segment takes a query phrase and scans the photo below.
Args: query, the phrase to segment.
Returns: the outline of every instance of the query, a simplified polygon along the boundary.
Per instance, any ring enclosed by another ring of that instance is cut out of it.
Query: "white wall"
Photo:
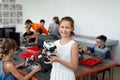
[[[111,39],[115,39],[120,41],[120,33],[119,29],[120,25],[120,0],[16,0],[17,2],[23,5],[23,20],[30,19],[35,22],[40,22],[38,21],[42,18],[46,20],[46,28],[48,27],[49,23],[53,22],[52,21],[52,17],[54,16],[58,16],[61,18],[65,16],[72,16],[75,21],[75,33],[77,34],[81,34],[91,36],[95,36],[102,34],[106,35],[107,37]],[[115,47],[115,51],[114,51],[116,55],[115,58],[116,59],[120,61],[119,56],[120,58],[120,44]],[[24,31],[22,26],[22,29],[17,30],[19,31]],[[23,25],[24,27],[24,24]]]

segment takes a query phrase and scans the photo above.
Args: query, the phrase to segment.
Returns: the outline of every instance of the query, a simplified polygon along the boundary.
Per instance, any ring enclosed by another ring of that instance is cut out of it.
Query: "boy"
[[[44,26],[45,25],[45,21],[46,20],[42,19],[40,20],[40,24]]]
[[[25,27],[26,31],[23,35],[23,38],[29,42],[34,42],[36,37],[33,31],[31,31],[31,27],[27,26]]]
[[[100,35],[96,37],[96,43],[94,47],[93,48],[89,48],[89,51],[88,49],[87,54],[94,54],[98,55],[98,58],[103,59],[110,59],[110,53],[111,53],[109,49],[105,44],[105,43],[107,39],[107,37],[103,35]]]

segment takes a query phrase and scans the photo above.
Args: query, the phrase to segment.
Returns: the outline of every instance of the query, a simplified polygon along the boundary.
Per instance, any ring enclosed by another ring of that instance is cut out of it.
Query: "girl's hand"
[[[46,52],[46,50],[44,48],[42,51],[42,54],[45,54]]]
[[[38,72],[41,68],[41,66],[39,65],[35,67],[33,71]]]
[[[58,62],[59,60],[60,59],[56,56],[47,56],[48,60],[49,60],[51,61],[47,62],[44,63],[48,64],[55,62]]]

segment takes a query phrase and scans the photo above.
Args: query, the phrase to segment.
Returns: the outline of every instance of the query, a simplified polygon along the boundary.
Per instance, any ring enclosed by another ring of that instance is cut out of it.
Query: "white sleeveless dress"
[[[74,71],[59,63],[60,62],[55,62],[52,64],[51,77],[50,75],[50,80],[75,80],[75,76]],[[53,43],[56,45],[57,49],[57,54],[56,52],[57,57],[61,58],[63,60],[70,62],[71,60],[71,48],[74,42],[75,44],[75,41],[71,40],[67,43],[63,45],[60,44],[60,40],[58,40]]]

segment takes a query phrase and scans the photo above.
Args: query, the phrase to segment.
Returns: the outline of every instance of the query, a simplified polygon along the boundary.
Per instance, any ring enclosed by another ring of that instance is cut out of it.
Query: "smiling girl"
[[[50,80],[75,80],[75,77],[74,70],[76,70],[78,66],[78,47],[77,43],[73,40],[72,40],[71,36],[75,33],[73,33],[74,27],[74,22],[72,18],[70,17],[63,17],[61,20],[59,28],[59,32],[61,36],[61,39],[54,42],[54,44],[55,44],[57,48],[56,51],[57,51],[56,56],[50,56],[50,58],[49,59],[52,64],[53,67],[52,68]]]

